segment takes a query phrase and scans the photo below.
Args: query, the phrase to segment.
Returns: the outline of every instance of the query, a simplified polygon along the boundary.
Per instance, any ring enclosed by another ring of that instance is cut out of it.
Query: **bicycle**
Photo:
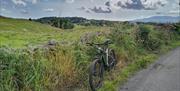
[[[112,43],[109,39],[107,40],[103,43],[86,43],[90,46],[94,46],[92,47],[96,48],[97,52],[97,54],[93,62],[92,62],[90,66],[89,77],[89,81],[90,87],[92,91],[95,91],[101,87],[103,83],[103,79],[104,71],[107,70],[111,70],[115,66],[117,62],[114,50],[113,50],[109,48],[108,47],[109,44],[113,44]]]

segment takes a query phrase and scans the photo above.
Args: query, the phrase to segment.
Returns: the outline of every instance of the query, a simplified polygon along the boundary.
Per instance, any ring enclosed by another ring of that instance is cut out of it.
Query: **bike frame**
[[[108,52],[109,54],[109,50],[108,46],[104,46],[104,48],[100,47],[96,45],[97,53],[98,56],[96,57],[98,58],[102,61],[100,62],[103,62],[104,65],[108,67],[109,67],[108,59],[110,58],[108,58],[109,56]]]

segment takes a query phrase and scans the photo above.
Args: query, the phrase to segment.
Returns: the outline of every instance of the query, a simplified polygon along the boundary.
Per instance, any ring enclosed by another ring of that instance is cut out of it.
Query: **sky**
[[[145,18],[155,16],[180,16],[180,4],[179,0],[0,0],[0,15],[8,17],[19,18],[37,18],[53,16],[62,17],[82,17],[90,19],[96,19],[115,20],[124,21]]]

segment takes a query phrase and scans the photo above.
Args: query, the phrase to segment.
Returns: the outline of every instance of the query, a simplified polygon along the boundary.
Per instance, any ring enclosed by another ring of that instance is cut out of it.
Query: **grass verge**
[[[117,91],[117,89],[121,86],[126,82],[127,82],[127,80],[139,71],[146,68],[151,64],[155,62],[158,57],[163,54],[164,54],[170,50],[175,48],[179,46],[180,44],[180,42],[176,42],[172,43],[172,44],[168,46],[163,46],[165,47],[161,48],[161,52],[157,54],[155,54],[153,53],[142,56],[135,60],[133,60],[135,61],[131,63],[121,69],[116,70],[116,72],[112,75],[115,75],[115,77],[112,81],[112,78],[111,80],[108,78],[106,78],[106,82],[105,80],[103,87],[97,91]],[[116,73],[118,74],[115,74]]]

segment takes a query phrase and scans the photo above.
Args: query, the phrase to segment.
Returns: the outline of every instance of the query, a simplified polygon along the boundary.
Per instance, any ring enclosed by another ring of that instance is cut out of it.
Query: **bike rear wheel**
[[[98,59],[95,59],[90,66],[89,79],[89,83],[92,91],[97,91],[97,89],[98,89],[102,86],[103,82],[103,79],[104,67],[103,63]]]
[[[114,68],[114,67],[117,63],[116,56],[114,50],[110,49],[109,50],[109,54],[108,59],[109,57],[108,62],[108,63],[110,67],[110,69]]]

